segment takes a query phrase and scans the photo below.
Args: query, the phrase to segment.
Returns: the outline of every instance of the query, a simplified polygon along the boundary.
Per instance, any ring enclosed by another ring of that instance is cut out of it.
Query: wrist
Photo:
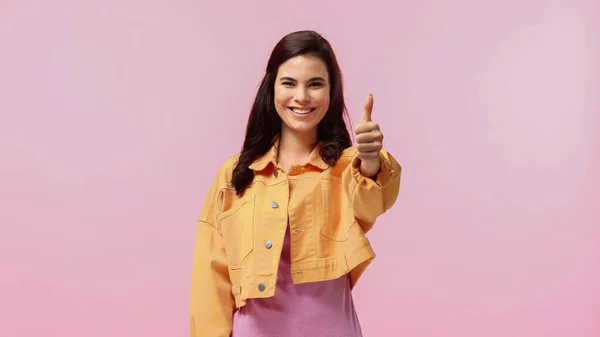
[[[377,176],[381,169],[380,160],[375,160],[377,161],[361,161],[360,168],[360,173],[364,176],[369,178],[373,178]]]

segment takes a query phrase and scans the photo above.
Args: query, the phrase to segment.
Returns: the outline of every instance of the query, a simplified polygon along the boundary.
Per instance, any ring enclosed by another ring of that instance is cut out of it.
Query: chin
[[[312,131],[317,128],[318,124],[310,123],[304,123],[292,122],[287,125],[289,129],[295,132],[300,133],[304,133]]]

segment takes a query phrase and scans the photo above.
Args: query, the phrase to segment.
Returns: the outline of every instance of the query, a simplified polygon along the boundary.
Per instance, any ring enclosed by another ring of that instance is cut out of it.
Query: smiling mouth
[[[289,110],[294,114],[304,116],[302,115],[307,115],[316,110],[315,108],[302,108],[304,109],[298,108],[292,108],[288,107]]]

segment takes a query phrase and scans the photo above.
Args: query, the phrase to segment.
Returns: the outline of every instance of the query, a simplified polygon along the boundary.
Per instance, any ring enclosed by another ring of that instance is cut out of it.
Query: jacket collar
[[[259,171],[264,170],[271,163],[275,168],[277,165],[278,152],[279,144],[279,135],[276,135],[273,141],[273,144],[267,153],[254,161],[249,167],[251,169],[255,171]],[[329,165],[323,161],[322,156],[321,158],[320,153],[322,146],[322,142],[319,142],[312,151],[309,156],[307,163],[322,170],[328,169]]]

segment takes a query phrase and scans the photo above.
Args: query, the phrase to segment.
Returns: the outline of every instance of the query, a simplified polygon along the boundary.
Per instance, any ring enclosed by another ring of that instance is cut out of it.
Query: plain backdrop
[[[0,337],[58,336],[63,337],[188,336],[190,279],[196,221],[208,186],[221,163],[240,149],[249,109],[272,47],[284,34],[301,29],[316,29],[332,42],[344,73],[347,104],[355,126],[368,92],[375,96],[373,119],[383,127],[386,148],[404,165],[402,191],[395,208],[380,218],[370,236],[378,256],[354,292],[364,336],[455,337],[600,337],[600,116],[599,112],[600,6],[596,0],[413,1],[282,1],[0,0]]]

